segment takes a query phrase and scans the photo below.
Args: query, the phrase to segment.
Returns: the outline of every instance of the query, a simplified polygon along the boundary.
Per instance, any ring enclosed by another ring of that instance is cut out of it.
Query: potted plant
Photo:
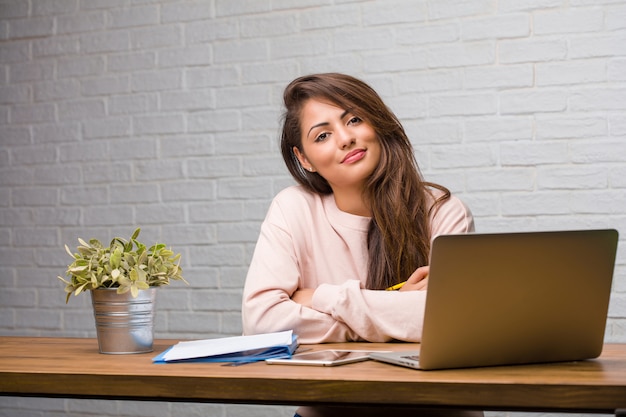
[[[170,280],[180,280],[185,282],[180,265],[180,254],[176,254],[161,242],[148,247],[137,240],[141,228],[137,228],[129,240],[117,237],[112,240],[109,246],[104,246],[98,239],[92,239],[87,242],[80,238],[76,253],[72,253],[66,244],[65,249],[74,260],[68,267],[66,273],[67,278],[57,277],[65,283],[66,304],[73,293],[76,297],[82,292],[90,290],[92,299],[100,353],[139,353],[152,351],[153,337],[154,309],[157,287],[170,284]]]

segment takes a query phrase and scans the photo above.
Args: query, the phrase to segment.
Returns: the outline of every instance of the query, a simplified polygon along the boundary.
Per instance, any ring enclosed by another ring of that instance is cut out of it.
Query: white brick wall
[[[304,73],[330,71],[347,72],[371,82],[401,119],[413,141],[424,176],[448,186],[472,207],[479,232],[614,227],[626,237],[626,0],[394,0],[390,1],[326,0],[1,0],[0,11],[0,335],[94,336],[88,297],[72,298],[68,306],[57,278],[68,262],[62,244],[75,245],[76,238],[127,236],[139,225],[145,240],[164,240],[182,253],[189,288],[175,283],[160,293],[156,337],[201,338],[240,333],[240,294],[258,229],[273,194],[291,183],[280,157],[277,143],[282,90],[288,81]],[[0,399],[0,415],[77,415],[181,415],[181,405],[89,401],[4,399]],[[626,253],[621,237],[606,341],[626,342]],[[292,415],[292,408],[184,404],[184,414],[222,415]]]

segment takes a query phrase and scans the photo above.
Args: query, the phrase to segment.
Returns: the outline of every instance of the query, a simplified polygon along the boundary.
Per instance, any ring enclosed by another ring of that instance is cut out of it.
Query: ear
[[[293,150],[293,151],[300,163],[303,169],[311,172],[315,172],[315,170],[310,163],[304,154],[295,146],[294,145]]]

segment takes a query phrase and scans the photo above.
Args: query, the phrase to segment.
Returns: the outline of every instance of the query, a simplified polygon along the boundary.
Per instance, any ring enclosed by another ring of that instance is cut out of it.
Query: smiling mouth
[[[348,153],[341,162],[342,164],[346,163],[350,164],[358,161],[362,159],[365,155],[366,151],[363,149],[357,149],[359,150],[354,150]]]

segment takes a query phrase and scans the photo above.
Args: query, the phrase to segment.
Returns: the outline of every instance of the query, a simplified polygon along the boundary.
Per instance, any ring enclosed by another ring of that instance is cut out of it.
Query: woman
[[[425,182],[418,169],[410,142],[401,124],[373,89],[360,80],[341,74],[318,74],[298,78],[289,84],[284,93],[285,112],[281,143],[282,154],[289,171],[299,184],[281,191],[272,202],[262,227],[245,283],[242,314],[245,335],[291,329],[298,335],[300,343],[314,343],[356,341],[385,342],[394,340],[420,342],[427,283],[430,243],[439,234],[473,232],[473,218],[467,207],[444,187]],[[384,291],[387,287],[407,281],[400,291]],[[320,415],[319,410],[299,409],[301,415]]]

